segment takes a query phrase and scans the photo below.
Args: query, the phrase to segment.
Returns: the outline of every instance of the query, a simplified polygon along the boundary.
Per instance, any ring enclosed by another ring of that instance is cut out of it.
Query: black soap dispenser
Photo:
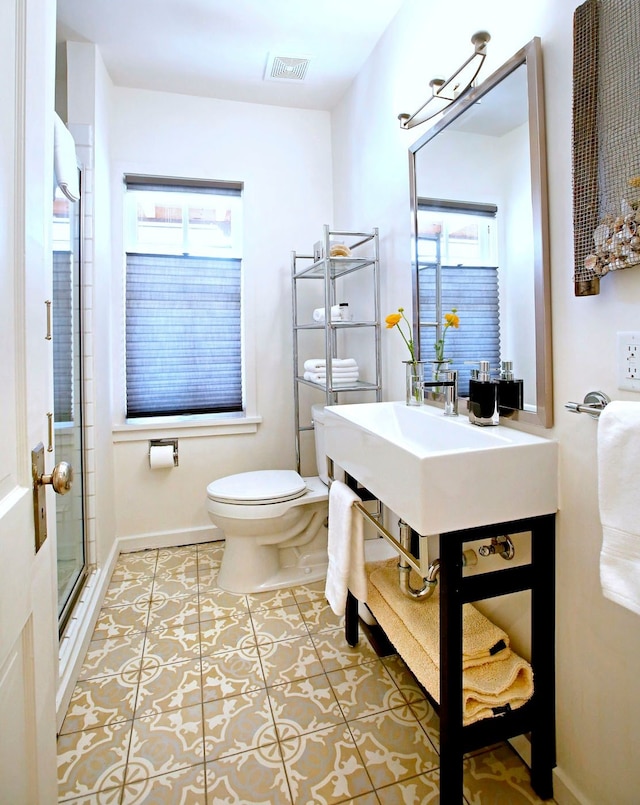
[[[479,361],[479,370],[473,370],[469,385],[469,398],[468,405],[470,422],[480,426],[488,426],[497,425],[499,421],[497,402],[497,383],[490,378],[490,365],[488,361]]]
[[[499,415],[507,417],[512,416],[515,410],[523,410],[523,380],[515,378],[513,372],[513,365],[511,361],[502,361],[500,375],[498,383],[498,405]]]

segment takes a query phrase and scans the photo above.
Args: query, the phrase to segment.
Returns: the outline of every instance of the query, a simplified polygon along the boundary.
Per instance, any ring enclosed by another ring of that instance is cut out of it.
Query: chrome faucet
[[[444,416],[458,416],[458,375],[457,370],[442,370],[441,373],[445,380],[424,381],[422,385],[425,390],[433,389],[439,399],[444,400]]]

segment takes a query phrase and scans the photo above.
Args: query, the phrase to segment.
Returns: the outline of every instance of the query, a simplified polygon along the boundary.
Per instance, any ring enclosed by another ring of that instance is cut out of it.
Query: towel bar
[[[378,521],[362,504],[356,502],[352,505],[361,513],[365,520],[372,524],[373,526],[384,539],[391,544],[394,549],[406,560],[417,573],[424,575],[420,564],[416,562],[415,557],[404,548],[387,529],[384,528]]]
[[[604,392],[598,391],[592,391],[586,395],[582,404],[573,402],[569,402],[565,403],[565,408],[569,411],[575,413],[587,413],[593,418],[597,419],[602,411],[611,400]]]

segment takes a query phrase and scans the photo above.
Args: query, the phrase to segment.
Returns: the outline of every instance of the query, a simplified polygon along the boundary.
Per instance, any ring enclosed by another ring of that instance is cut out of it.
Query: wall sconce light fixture
[[[408,129],[425,122],[444,110],[448,105],[466,92],[473,84],[481,68],[486,57],[487,45],[491,38],[489,33],[485,31],[479,31],[472,36],[471,41],[474,46],[474,52],[458,69],[449,79],[435,78],[429,82],[432,94],[422,106],[411,115],[404,113],[398,115],[401,128]]]

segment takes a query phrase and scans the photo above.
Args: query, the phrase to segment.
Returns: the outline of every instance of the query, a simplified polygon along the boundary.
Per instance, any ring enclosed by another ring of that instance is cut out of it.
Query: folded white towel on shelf
[[[328,560],[325,590],[325,594],[333,612],[339,616],[344,615],[348,589],[359,601],[366,602],[367,588],[367,578],[365,570],[364,536],[363,519],[359,512],[353,508],[353,504],[362,500],[347,485],[335,479],[331,485],[329,493]]]
[[[326,359],[312,359],[305,360],[304,366],[304,370],[314,372],[320,370],[326,370],[327,363]],[[358,365],[355,359],[351,358],[342,359],[338,358],[333,358],[331,362],[332,370],[340,369],[349,367],[357,369]]]
[[[346,376],[351,376],[359,374],[359,367],[349,367],[341,368],[337,368],[333,368],[331,373],[333,377]],[[326,367],[323,367],[315,370],[308,370],[320,375],[327,375]]]
[[[600,516],[603,532],[603,540],[600,557],[600,576],[603,593],[606,597],[640,615],[640,496],[638,492],[638,468],[640,464],[640,403],[617,401],[608,404],[600,415],[598,425],[598,485]]]
[[[359,372],[353,372],[348,374],[332,374],[332,385],[348,385],[357,382],[359,378]],[[306,371],[304,374],[304,379],[310,382],[317,383],[325,385],[327,381],[327,377],[326,373],[317,373]]]

